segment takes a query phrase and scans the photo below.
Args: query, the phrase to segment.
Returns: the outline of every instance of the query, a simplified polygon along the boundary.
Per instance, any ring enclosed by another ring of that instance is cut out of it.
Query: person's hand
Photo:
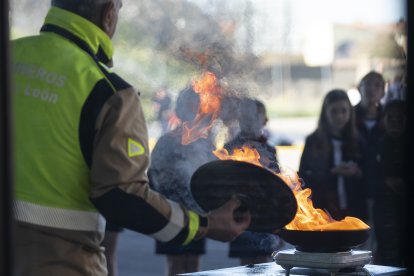
[[[213,239],[221,241],[231,241],[239,235],[249,227],[251,220],[251,216],[249,211],[245,211],[241,212],[236,209],[240,206],[241,202],[236,199],[231,199],[219,208],[212,211],[208,213],[209,226],[208,227],[207,237]]]
[[[346,162],[342,163],[331,169],[331,173],[347,177],[354,176],[358,177],[359,176],[362,174],[361,170],[357,164],[355,162],[349,161],[350,162]]]

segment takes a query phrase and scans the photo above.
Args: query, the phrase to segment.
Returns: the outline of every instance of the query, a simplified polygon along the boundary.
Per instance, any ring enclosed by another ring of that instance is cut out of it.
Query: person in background
[[[361,95],[361,100],[359,104],[354,107],[356,115],[356,122],[358,131],[363,140],[364,145],[362,151],[364,162],[361,168],[364,173],[364,177],[363,184],[367,198],[368,219],[366,222],[371,227],[370,232],[370,236],[367,242],[365,243],[364,248],[375,252],[376,245],[375,236],[375,228],[373,222],[373,206],[376,193],[379,189],[378,184],[380,182],[379,165],[377,158],[378,144],[384,134],[384,129],[382,121],[382,113],[383,107],[381,101],[385,94],[385,81],[382,75],[376,71],[372,71],[363,76],[358,85],[358,89]]]
[[[169,119],[172,115],[172,112],[171,107],[172,101],[167,89],[165,86],[163,86],[156,90],[154,94],[151,98],[151,100],[153,104],[154,111],[156,112],[156,118],[159,122],[161,126],[161,134],[165,134],[169,129]]]
[[[274,171],[278,171],[277,156],[276,149],[267,143],[267,138],[265,129],[268,119],[265,105],[260,100],[248,98],[242,98],[240,102],[238,109],[237,109],[240,132],[232,140],[227,142],[224,146],[231,154],[234,148],[239,148],[245,145],[258,150],[260,154],[260,161],[262,165]]]
[[[149,162],[149,151],[147,130],[139,95],[134,88],[109,69],[112,64],[113,46],[111,40],[115,32],[122,0],[52,0],[52,6],[47,14],[39,35],[16,39],[11,44],[14,88],[13,95],[15,155],[14,174],[15,181],[13,205],[14,226],[14,255],[13,275],[26,276],[58,275],[62,276],[107,275],[106,260],[101,245],[105,228],[105,218],[115,224],[150,236],[155,239],[173,244],[185,244],[204,237],[225,241],[231,240],[244,231],[250,224],[250,214],[245,211],[237,222],[234,218],[234,210],[240,206],[240,201],[233,199],[207,214],[200,214],[166,198],[150,189],[146,172]]]
[[[260,101],[256,99],[245,98],[240,101],[240,105],[238,109],[238,116],[240,129],[240,133],[232,140],[226,143],[224,147],[231,155],[235,149],[239,149],[245,146],[256,150],[260,155],[260,163],[265,167],[277,173],[279,172],[276,149],[267,143],[267,136],[264,135],[264,130],[268,120],[265,105]],[[288,248],[288,244],[276,235],[272,234],[246,231],[234,240],[230,242],[229,253],[229,258],[239,258],[242,265],[262,263],[271,261],[271,254],[275,251]]]
[[[123,230],[123,228],[108,221],[106,223],[104,238],[100,245],[105,248],[104,252],[107,264],[108,276],[117,276],[118,274],[117,249],[118,245],[119,235]]]
[[[213,126],[212,131],[213,138],[216,148],[222,148],[225,142],[234,139],[240,131],[238,119],[238,113],[237,111],[240,105],[241,98],[236,95],[234,91],[227,91],[226,95],[221,99],[221,104],[219,118]]]
[[[299,173],[300,177],[304,180],[305,186],[312,190],[312,200],[315,207],[327,211],[334,220],[341,220],[346,216],[353,216],[365,220],[367,219],[367,213],[365,205],[365,191],[362,186],[362,177],[361,162],[362,164],[361,143],[356,129],[354,112],[347,94],[344,90],[336,89],[328,92],[324,98],[320,114],[317,128],[313,133],[306,137],[304,149],[300,160]]]
[[[383,99],[385,99],[385,103],[387,103],[394,100],[405,100],[406,98],[406,86],[402,74],[397,74],[392,81],[388,83],[387,90]]]
[[[175,113],[182,123],[177,128],[161,136],[157,142],[151,154],[151,163],[148,173],[150,179],[151,187],[165,196],[170,199],[180,203],[187,208],[203,213],[204,212],[195,201],[191,193],[190,186],[191,175],[202,165],[210,161],[217,160],[213,153],[214,145],[211,139],[210,130],[208,130],[206,138],[200,138],[195,141],[188,144],[182,144],[182,137],[185,129],[183,124],[193,122],[199,109],[200,101],[199,94],[194,92],[190,85],[179,93],[176,102]],[[166,275],[171,276],[178,274],[199,271],[200,269],[200,256],[205,253],[206,239],[199,239],[199,240],[191,242],[184,246],[167,244],[157,241],[156,244],[156,254],[166,255],[167,264]],[[209,119],[204,121],[209,124]]]
[[[380,170],[381,180],[378,186],[378,191],[374,206],[374,220],[375,232],[377,240],[376,263],[382,265],[403,267],[408,265],[404,255],[406,219],[409,215],[406,207],[406,182],[404,176],[405,163],[404,156],[405,152],[406,106],[405,102],[401,100],[393,100],[385,105],[383,117],[385,132],[385,136],[380,140],[378,157],[380,164]]]

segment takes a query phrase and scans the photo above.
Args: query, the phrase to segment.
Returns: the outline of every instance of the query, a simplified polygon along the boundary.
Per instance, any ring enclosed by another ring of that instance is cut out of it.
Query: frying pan
[[[297,210],[297,203],[294,194],[281,178],[269,170],[246,162],[230,160],[217,160],[205,164],[196,170],[191,179],[191,190],[194,198],[201,208],[208,212],[221,206],[232,197],[237,197],[242,203],[238,211],[249,210],[251,214],[251,223],[248,230],[259,232],[266,232],[271,233],[282,228],[294,218]]]
[[[280,237],[294,246],[297,250],[305,252],[319,252],[323,253],[340,252],[349,251],[349,250],[358,246],[365,242],[369,236],[369,229],[347,230],[310,231],[308,230],[292,230],[282,229],[279,233]]]

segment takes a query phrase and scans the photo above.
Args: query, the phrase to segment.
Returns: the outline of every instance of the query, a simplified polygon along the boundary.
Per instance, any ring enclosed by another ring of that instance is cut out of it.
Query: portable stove
[[[309,252],[304,252],[294,249],[290,249],[272,253],[272,256],[276,263],[286,270],[286,276],[290,275],[290,269],[294,267],[321,269],[328,270],[332,276],[336,275],[340,271],[346,269],[350,269],[363,271],[363,266],[371,262],[372,256],[372,251],[352,250],[344,252],[325,253]]]

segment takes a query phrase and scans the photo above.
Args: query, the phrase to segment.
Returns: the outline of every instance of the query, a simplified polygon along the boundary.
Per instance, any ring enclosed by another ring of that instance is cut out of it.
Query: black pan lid
[[[282,228],[294,218],[297,210],[297,203],[294,194],[281,178],[269,170],[246,162],[230,160],[217,160],[205,164],[195,171],[191,180],[191,188],[194,198],[200,206],[207,212],[222,206],[226,201],[235,196],[241,200],[242,204],[241,208],[247,208],[250,212],[252,217],[251,224],[248,230],[259,232],[273,232]]]

